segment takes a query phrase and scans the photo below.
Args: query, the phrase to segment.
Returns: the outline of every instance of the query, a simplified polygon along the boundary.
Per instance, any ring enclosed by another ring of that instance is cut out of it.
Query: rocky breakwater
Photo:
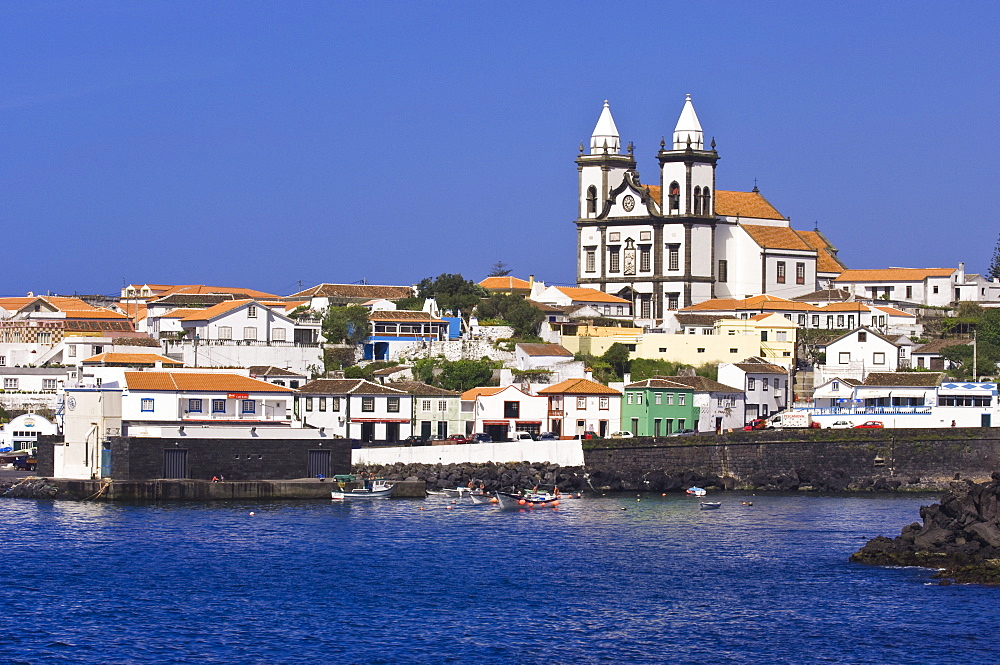
[[[591,479],[582,467],[563,467],[554,464],[513,463],[457,464],[439,465],[409,464],[355,466],[354,473],[368,472],[373,473],[378,477],[396,481],[424,481],[428,490],[466,486],[471,482],[485,485],[487,491],[517,489],[539,485],[557,485],[562,491],[575,491],[597,489],[591,485]]]
[[[57,487],[47,482],[46,478],[30,477],[18,479],[5,479],[0,482],[0,498],[16,498],[45,499],[60,498],[61,490]]]
[[[919,512],[924,524],[915,522],[903,528],[902,533],[893,539],[882,536],[870,540],[862,549],[851,556],[853,561],[877,565],[906,566],[918,566],[942,569],[934,576],[946,582],[1000,584],[1000,473],[993,473],[991,482],[977,483],[971,481],[955,482],[940,503],[922,507]]]

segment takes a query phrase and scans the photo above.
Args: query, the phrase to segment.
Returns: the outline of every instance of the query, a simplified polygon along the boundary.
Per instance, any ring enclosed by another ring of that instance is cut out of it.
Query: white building
[[[0,426],[0,453],[31,449],[36,448],[38,436],[43,435],[55,435],[60,432],[56,424],[43,417],[33,413],[27,413],[15,417],[11,421]]]
[[[412,396],[405,391],[360,379],[316,379],[301,386],[295,401],[295,419],[302,427],[323,428],[328,435],[365,441],[399,441],[412,435]]]
[[[887,268],[880,269],[846,270],[833,281],[837,287],[849,290],[854,296],[871,300],[901,301],[929,306],[945,307],[951,304],[954,299],[953,285],[957,271],[953,269],[938,269]]]
[[[595,432],[601,437],[605,437],[612,432],[621,431],[621,392],[599,383],[586,379],[570,379],[539,390],[539,395],[548,397],[548,430],[561,437],[569,437],[590,431]]]
[[[903,336],[885,336],[866,328],[859,328],[839,337],[826,345],[826,360],[824,364],[816,366],[816,383],[822,383],[834,377],[851,378],[863,381],[870,372],[894,372],[901,368],[908,368],[910,363],[910,351],[914,345],[911,340]]]
[[[504,441],[513,437],[515,433],[520,431],[539,434],[548,421],[548,397],[528,394],[511,385],[499,387],[478,387],[464,392],[461,397],[463,413],[476,423],[474,428],[476,432],[488,434],[495,441]]]
[[[751,357],[741,362],[720,364],[718,368],[718,379],[720,383],[731,386],[742,387],[745,392],[745,423],[757,418],[766,418],[770,415],[786,409],[789,403],[789,382],[790,370],[767,361],[759,357]]]
[[[593,132],[588,153],[582,147],[576,162],[579,172],[578,285],[602,290],[630,301],[639,320],[661,319],[666,312],[717,297],[741,297],[762,293],[791,297],[816,291],[821,277],[830,278],[844,268],[836,258],[836,249],[817,231],[804,234],[791,229],[789,222],[755,189],[750,192],[719,191],[716,186],[716,164],[718,159],[714,139],[707,146],[702,128],[688,95],[669,144],[662,141],[657,155],[658,171],[651,184],[641,183],[631,143],[626,154],[621,154],[621,140],[607,101]]]

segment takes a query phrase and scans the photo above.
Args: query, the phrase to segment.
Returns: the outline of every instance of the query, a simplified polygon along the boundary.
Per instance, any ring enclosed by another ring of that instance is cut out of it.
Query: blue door
[[[101,449],[101,478],[110,478],[112,466],[111,457],[111,452],[110,445]]]
[[[981,414],[981,427],[991,427],[991,415],[987,413],[983,413],[985,414]]]

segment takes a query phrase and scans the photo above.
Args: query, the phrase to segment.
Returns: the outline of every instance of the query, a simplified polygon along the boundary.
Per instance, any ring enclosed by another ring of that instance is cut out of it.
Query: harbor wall
[[[389,465],[398,463],[407,464],[471,464],[516,462],[549,463],[564,466],[582,466],[584,462],[582,440],[553,440],[549,441],[528,441],[401,447],[377,447],[357,448],[352,451],[351,462],[355,466]]]

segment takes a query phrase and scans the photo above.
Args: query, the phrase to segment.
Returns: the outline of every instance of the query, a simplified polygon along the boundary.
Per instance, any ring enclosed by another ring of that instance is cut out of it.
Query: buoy
[[[255,514],[255,512],[251,511],[249,514],[249,516],[254,516]]]
[[[559,505],[559,501],[557,500],[551,502],[551,505],[554,507]]]
[[[420,511],[424,511],[425,509],[425,507],[420,507],[419,509]]]
[[[661,496],[665,497],[666,495],[666,493],[662,493]]]
[[[498,499],[496,497],[492,497],[490,500],[491,505],[492,504],[494,504],[498,503]]]
[[[636,501],[639,502],[642,500],[639,498],[637,498]]]
[[[446,506],[447,511],[448,510],[452,510],[453,508],[453,506],[449,505],[450,506]]]
[[[524,499],[519,499],[518,504],[523,506],[524,505],[527,503]]]
[[[626,511],[628,509],[624,507],[621,508],[622,511]]]

